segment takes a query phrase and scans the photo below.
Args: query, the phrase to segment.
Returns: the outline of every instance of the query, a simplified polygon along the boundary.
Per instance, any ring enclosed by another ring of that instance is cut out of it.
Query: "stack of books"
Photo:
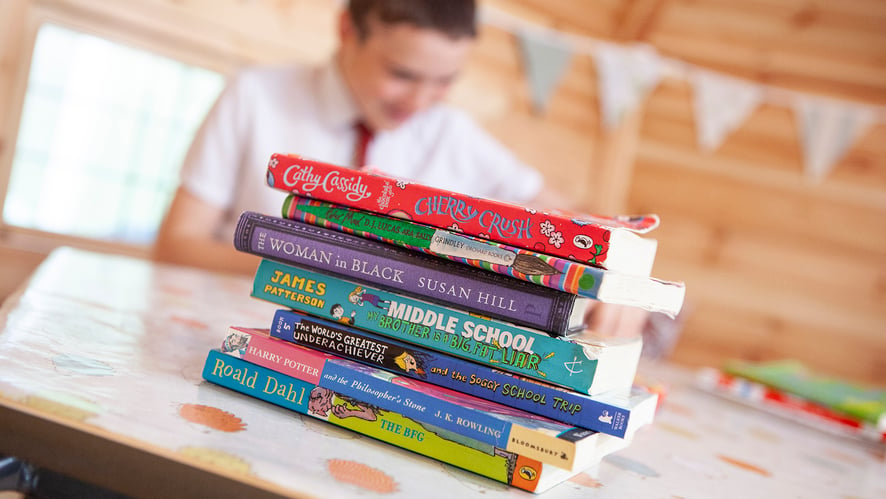
[[[357,171],[296,156],[275,154],[268,166],[268,186],[289,192],[280,216],[243,212],[233,238],[236,249],[263,257],[255,276],[252,297],[282,305],[266,327],[231,326],[221,346],[210,351],[202,374],[206,380],[526,490],[540,493],[597,464],[605,455],[628,446],[637,428],[653,421],[657,395],[633,385],[642,346],[641,337],[597,338],[584,329],[585,310],[592,300],[634,306],[673,315],[679,312],[685,292],[683,284],[649,278],[656,248],[655,241],[638,236],[659,224],[655,216],[608,218],[548,213],[487,199],[475,198],[367,171]]]
[[[696,378],[697,386],[712,393],[732,400],[839,436],[848,437],[880,446],[886,445],[886,389],[864,386],[841,379],[817,373],[798,360],[789,359],[766,362],[728,361],[720,368],[706,367],[699,369]]]

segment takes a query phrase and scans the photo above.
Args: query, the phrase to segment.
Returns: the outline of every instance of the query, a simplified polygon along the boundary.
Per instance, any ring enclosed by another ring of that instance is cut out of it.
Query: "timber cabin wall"
[[[820,183],[804,179],[797,121],[790,107],[764,104],[712,154],[697,147],[689,83],[665,77],[641,107],[612,132],[601,130],[594,60],[577,53],[542,116],[532,112],[515,34],[494,26],[485,26],[469,66],[450,99],[470,112],[518,155],[544,172],[549,181],[576,208],[604,213],[658,212],[663,225],[652,234],[660,242],[654,276],[688,283],[685,325],[671,359],[690,366],[717,365],[727,358],[767,359],[794,357],[833,375],[883,385],[886,378],[886,125],[874,125]],[[593,39],[652,43],[663,56],[775,87],[886,107],[886,3],[878,0],[811,1],[803,0],[645,0],[617,1],[485,0],[484,4],[542,27]],[[337,3],[332,0],[251,1],[223,0],[4,0],[0,7],[0,189],[6,189],[35,25],[46,18],[227,73],[248,63],[321,60],[333,50]],[[0,300],[11,293],[51,248],[63,244],[145,256],[150,250],[31,233],[0,224]]]

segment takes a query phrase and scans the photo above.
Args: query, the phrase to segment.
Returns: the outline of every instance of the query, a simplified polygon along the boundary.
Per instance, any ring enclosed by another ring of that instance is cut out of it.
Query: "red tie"
[[[368,145],[372,139],[373,133],[365,124],[364,122],[360,121],[355,126],[357,134],[357,139],[354,151],[353,165],[355,168],[360,169],[366,166],[366,156]]]

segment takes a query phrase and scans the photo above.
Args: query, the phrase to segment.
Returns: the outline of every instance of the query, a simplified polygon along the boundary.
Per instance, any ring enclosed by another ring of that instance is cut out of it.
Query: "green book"
[[[781,360],[768,362],[754,362],[730,361],[724,367],[724,371],[732,375],[748,379],[795,395],[864,421],[874,424],[881,430],[886,429],[886,390],[854,384],[838,378],[815,373],[797,360]]]

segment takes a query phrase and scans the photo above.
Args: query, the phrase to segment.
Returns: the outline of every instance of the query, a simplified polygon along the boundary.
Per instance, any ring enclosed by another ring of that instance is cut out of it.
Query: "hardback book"
[[[275,358],[258,355],[256,364],[274,370],[276,365],[292,362],[305,365],[314,364],[317,369],[300,376],[297,370],[294,377],[386,410],[393,411],[422,423],[426,423],[480,442],[569,470],[584,469],[594,464],[593,457],[601,433],[567,424],[425,382],[400,376],[394,373],[307,348],[283,344],[289,348],[275,354],[282,357],[278,363]],[[302,379],[316,375],[316,379]],[[250,357],[240,356],[245,360],[250,361]]]
[[[350,397],[342,396],[333,391],[223,353],[217,348],[209,352],[203,371],[203,378],[210,382],[258,399],[356,432],[510,485],[536,493],[541,493],[579,473],[554,466],[479,442],[428,424],[421,423],[395,412],[386,410]],[[626,446],[626,441],[602,434],[596,452],[597,460]]]
[[[740,377],[731,375],[719,369],[708,367],[699,369],[696,378],[696,385],[702,389],[725,398],[834,434],[886,445],[886,430],[877,428],[874,424],[836,411],[828,407],[791,393]]]
[[[268,260],[261,260],[254,279],[252,296],[279,305],[321,318],[325,318],[469,360],[551,383],[584,393],[595,394],[614,389],[622,389],[632,385],[642,348],[641,337],[610,338],[600,339],[586,333],[558,337],[455,309],[445,307],[326,274],[322,274]],[[279,317],[287,317],[288,311],[282,310],[276,312],[273,328],[280,326]]]
[[[347,326],[311,316],[290,312],[273,326],[273,337],[390,371],[573,425],[620,437],[632,434],[639,427],[653,421],[658,396],[643,388],[634,386],[590,396],[442,353]],[[252,344],[263,350],[285,350],[284,346],[263,338],[257,338]]]
[[[458,308],[556,334],[565,334],[583,327],[585,311],[591,299],[514,279],[507,276],[437,258],[400,247],[292,220],[247,211],[241,214],[234,235],[234,246],[238,250],[296,266],[377,286],[448,306]]]
[[[594,215],[543,211],[515,204],[471,196],[366,170],[355,170],[290,154],[273,154],[268,164],[267,183],[273,188],[304,196],[365,210],[408,219],[440,228],[449,228],[474,236],[606,268],[631,269],[640,275],[650,275],[657,244],[655,240],[639,236],[659,226],[659,218],[655,215],[606,217]]]
[[[847,415],[875,426],[878,430],[886,431],[886,390],[880,388],[866,387],[837,378],[815,373],[797,360],[780,360],[768,362],[755,362],[735,361],[727,362],[723,368],[724,372],[775,388],[829,408],[839,413]]]
[[[283,217],[368,238],[498,273],[546,287],[609,303],[640,307],[649,311],[663,313],[673,318],[681,309],[685,295],[684,283],[664,281],[630,273],[604,269],[570,260],[470,236],[452,230],[436,228],[411,221],[290,194],[284,202],[282,213]]]

